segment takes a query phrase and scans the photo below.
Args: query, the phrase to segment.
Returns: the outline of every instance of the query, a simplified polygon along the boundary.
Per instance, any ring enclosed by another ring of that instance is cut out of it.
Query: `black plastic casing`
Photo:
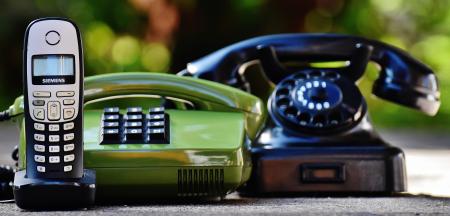
[[[365,117],[356,127],[349,131],[343,132],[329,136],[304,137],[290,134],[279,127],[272,128],[268,127],[253,144],[251,150],[253,166],[251,179],[238,191],[242,194],[251,196],[264,195],[321,194],[328,195],[351,194],[391,194],[407,191],[407,183],[404,153],[401,149],[391,146],[385,142],[373,131],[367,128],[370,124]],[[321,176],[314,178],[310,170],[336,172],[333,176]],[[271,139],[267,141],[260,137],[269,132]]]

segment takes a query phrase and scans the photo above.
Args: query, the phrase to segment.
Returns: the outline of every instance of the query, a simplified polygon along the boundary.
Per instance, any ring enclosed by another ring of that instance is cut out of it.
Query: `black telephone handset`
[[[14,194],[16,203],[20,208],[33,209],[73,207],[83,207],[93,203],[95,190],[95,172],[83,169],[83,57],[81,39],[79,31],[75,24],[69,20],[58,18],[46,18],[33,21],[26,29],[24,51],[24,103],[26,154],[26,169],[16,173],[14,181]],[[44,192],[46,196],[44,200],[40,197]]]
[[[348,61],[351,63],[346,67],[333,70],[351,81],[356,81],[363,75],[368,61],[373,61],[380,66],[380,74],[373,86],[373,93],[381,98],[417,109],[427,114],[432,115],[436,114],[440,104],[439,97],[438,81],[432,70],[428,67],[401,50],[385,43],[354,36],[331,34],[283,34],[259,37],[243,41],[224,48],[189,64],[184,74],[190,75],[236,86],[243,86],[240,78],[239,69],[244,63],[254,60],[260,60],[266,75],[273,83],[278,83],[294,71],[288,71],[279,61],[300,61],[304,62],[327,61]],[[305,70],[311,68],[305,66]]]
[[[355,82],[363,76],[369,60],[374,62],[380,66],[380,73],[373,86],[372,93],[386,100],[419,110],[429,115],[435,115],[440,105],[440,96],[437,79],[432,70],[399,49],[377,41],[354,36],[330,34],[283,34],[253,38],[229,46],[188,64],[187,68],[178,74],[212,80],[246,90],[261,97],[268,97],[254,90],[268,85],[263,85],[265,79],[276,86],[267,99],[267,104],[271,118],[266,122],[266,126],[251,149],[254,167],[251,179],[241,193],[337,192],[400,192],[406,190],[406,178],[403,153],[400,149],[390,146],[380,138],[369,121],[366,102]],[[245,67],[252,62],[256,62],[264,76],[257,80],[247,81]],[[340,67],[313,67],[312,62],[346,61],[347,65]]]

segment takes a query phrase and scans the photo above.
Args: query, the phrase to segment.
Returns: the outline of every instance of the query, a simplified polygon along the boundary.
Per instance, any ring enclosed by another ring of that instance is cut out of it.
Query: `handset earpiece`
[[[274,68],[273,72],[265,68],[266,75],[276,83],[287,73],[274,63],[278,61],[290,60],[299,61],[351,61],[350,65],[341,71],[351,79],[355,81],[361,77],[368,60],[376,62],[381,68],[380,74],[373,87],[373,93],[381,98],[419,110],[429,115],[435,115],[440,105],[440,96],[437,78],[431,69],[413,58],[403,51],[399,49],[381,42],[354,36],[331,34],[282,34],[254,38],[237,43],[224,48],[189,64],[185,74],[189,74],[195,77],[203,78],[227,84],[239,78],[238,70],[244,63],[261,58],[262,63]]]
[[[377,96],[386,100],[394,102],[412,108],[419,110],[431,116],[436,114],[440,105],[440,95],[437,77],[436,77],[431,69],[410,57],[401,58],[391,50],[385,49],[377,50],[377,63],[381,65],[381,70],[379,75],[373,86],[372,93]]]

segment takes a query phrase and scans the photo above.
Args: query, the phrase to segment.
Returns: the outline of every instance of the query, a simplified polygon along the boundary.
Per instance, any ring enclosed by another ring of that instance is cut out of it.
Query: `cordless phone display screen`
[[[53,54],[51,55],[36,55],[32,57],[33,84],[48,84],[52,85],[57,84],[69,84],[74,83],[75,66],[74,57],[73,55],[59,55]]]

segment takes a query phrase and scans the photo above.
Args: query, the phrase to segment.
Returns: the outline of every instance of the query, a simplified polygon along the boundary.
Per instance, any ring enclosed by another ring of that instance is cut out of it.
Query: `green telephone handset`
[[[266,116],[263,102],[256,97],[239,90],[209,81],[156,73],[118,73],[94,76],[85,79],[84,100],[84,166],[97,172],[97,200],[121,200],[126,199],[183,197],[192,196],[221,197],[234,190],[250,178],[251,162],[248,151],[248,143],[255,138],[261,128]],[[22,99],[20,96],[10,108],[10,115],[20,115],[22,107]],[[22,129],[21,143],[19,147],[19,159],[25,159],[24,138]],[[175,104],[168,108],[160,107],[162,98]],[[24,168],[26,162],[20,161],[20,168]],[[65,146],[60,148],[66,150]]]

